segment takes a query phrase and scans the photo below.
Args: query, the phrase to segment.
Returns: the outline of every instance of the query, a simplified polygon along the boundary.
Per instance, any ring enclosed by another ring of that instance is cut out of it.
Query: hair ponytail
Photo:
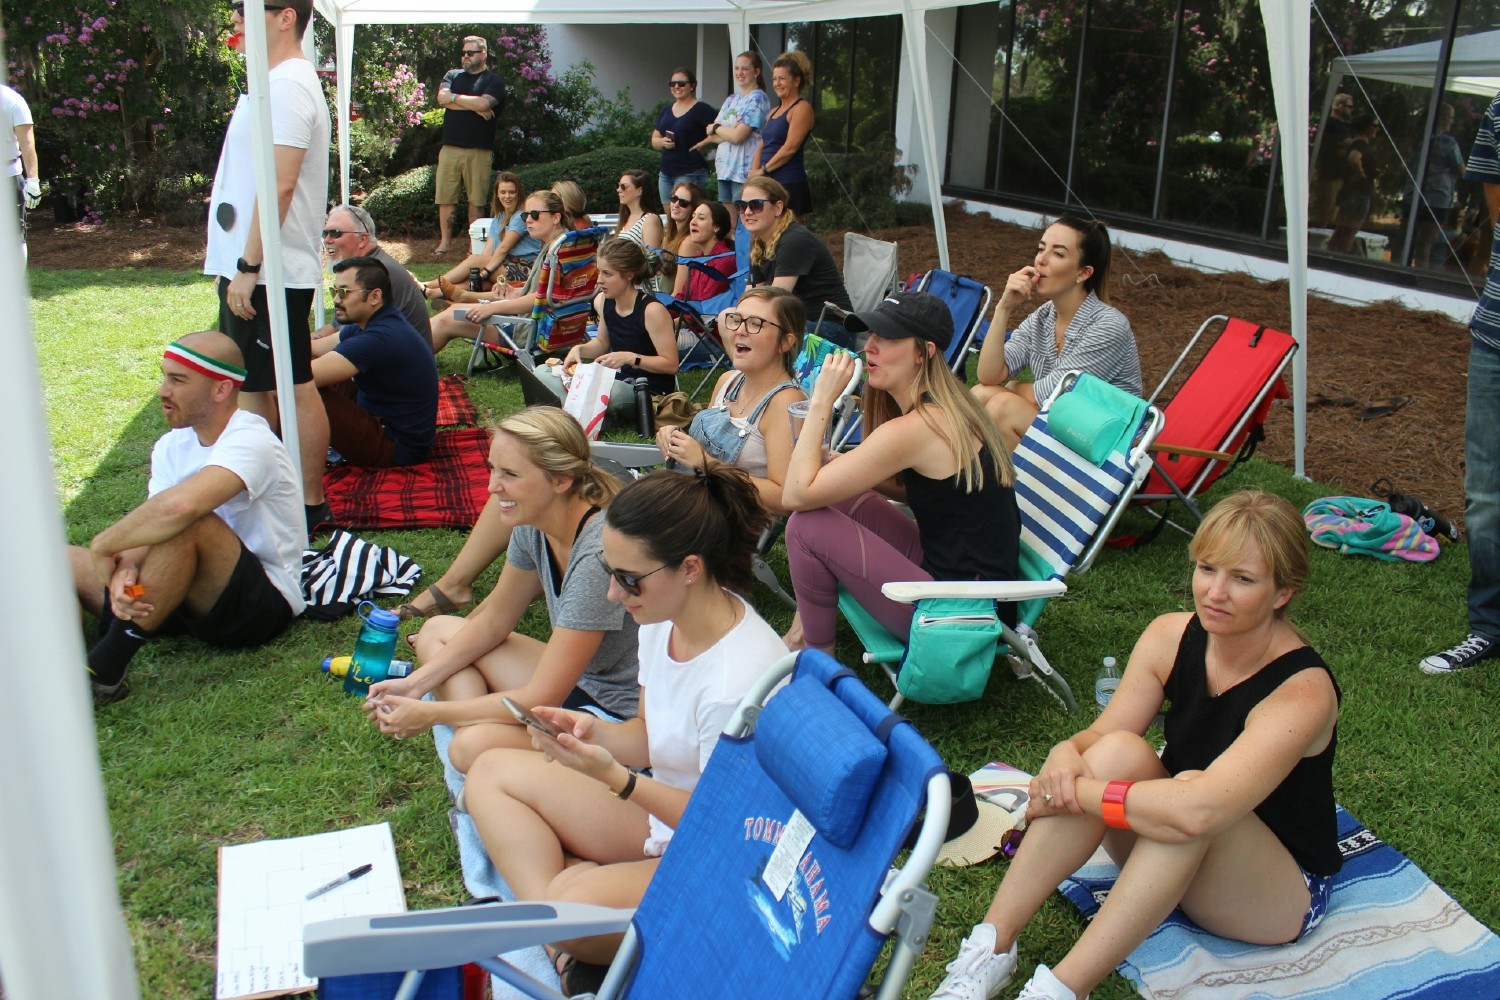
[[[754,583],[752,563],[759,537],[771,521],[747,472],[709,459],[706,469],[686,474],[661,469],[624,486],[606,510],[607,525],[644,545],[652,556],[670,567],[678,565],[691,554],[702,558],[705,572],[716,584],[749,599]]]

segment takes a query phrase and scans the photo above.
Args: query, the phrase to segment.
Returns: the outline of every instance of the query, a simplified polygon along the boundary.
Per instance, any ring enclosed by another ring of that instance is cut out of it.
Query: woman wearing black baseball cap
[[[1018,576],[1019,516],[1012,484],[1013,470],[995,424],[947,366],[944,353],[954,334],[947,305],[930,293],[894,293],[873,310],[848,316],[846,330],[867,337],[864,350],[868,372],[863,444],[826,462],[821,443],[837,397],[853,371],[853,359],[837,354],[827,359],[814,387],[807,418],[792,453],[783,490],[783,503],[794,512],[787,526],[787,548],[804,644],[832,652],[840,585],[896,636],[908,633],[913,609],[881,595],[884,582],[907,580],[1012,580]],[[908,502],[915,521],[872,490]]]

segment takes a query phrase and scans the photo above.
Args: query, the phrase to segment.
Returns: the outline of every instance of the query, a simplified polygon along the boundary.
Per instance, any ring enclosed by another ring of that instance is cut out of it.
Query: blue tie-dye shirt
[[[1500,184],[1500,94],[1497,94],[1485,114],[1472,149],[1465,174],[1465,179],[1479,181],[1487,185]],[[1492,349],[1500,351],[1500,239],[1493,244],[1490,262],[1484,287],[1470,322],[1470,330],[1473,337]]]

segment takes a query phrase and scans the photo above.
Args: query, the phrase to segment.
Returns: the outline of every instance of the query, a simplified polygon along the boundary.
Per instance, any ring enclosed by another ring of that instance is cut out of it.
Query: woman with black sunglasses
[[[747,475],[713,462],[707,470],[690,476],[660,470],[624,487],[605,512],[601,564],[610,575],[609,598],[620,603],[640,627],[640,717],[610,724],[587,712],[537,707],[533,714],[561,732],[554,737],[534,727],[531,744],[544,755],[511,749],[486,752],[469,772],[464,799],[493,862],[518,899],[548,899],[628,908],[639,903],[705,766],[737,703],[768,666],[787,653],[784,643],[746,600],[753,586],[751,555],[768,518]],[[619,934],[573,940],[559,954],[563,993],[572,995],[595,986],[621,940]]]
[[[716,119],[717,111],[713,106],[698,99],[696,93],[698,82],[695,72],[685,67],[679,67],[670,72],[669,87],[673,100],[660,111],[651,136],[652,148],[661,151],[658,187],[661,202],[666,203],[674,188],[683,183],[694,183],[701,189],[707,186],[708,178],[708,164],[697,147],[706,138],[708,126]]]
[[[466,619],[445,615],[431,618],[410,641],[421,666],[407,677],[373,684],[363,710],[382,732],[400,739],[442,724],[454,728],[449,761],[465,772],[482,751],[495,747],[529,748],[529,737],[501,701],[503,695],[528,708],[537,705],[594,706],[623,719],[634,715],[638,704],[636,625],[606,599],[609,577],[598,561],[604,518],[598,515],[618,490],[618,481],[591,462],[589,443],[576,420],[557,407],[535,406],[505,418],[496,428],[489,454],[491,504],[500,529],[509,532],[507,558],[493,591]],[[550,634],[545,643],[516,631],[523,615],[538,596],[545,598]],[[438,701],[420,700],[431,691]]]
[[[809,319],[817,316],[828,301],[848,312],[853,308],[846,287],[828,248],[818,237],[799,222],[788,206],[788,192],[779,182],[759,174],[746,182],[742,190],[743,200],[736,202],[742,223],[752,236],[751,255],[751,285],[770,285],[789,289],[803,300]]]

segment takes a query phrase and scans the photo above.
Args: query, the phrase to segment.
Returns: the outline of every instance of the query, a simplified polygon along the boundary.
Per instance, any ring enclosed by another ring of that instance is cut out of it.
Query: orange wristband
[[[1125,816],[1125,798],[1134,782],[1117,780],[1107,783],[1101,801],[1101,815],[1107,825],[1113,828],[1127,830],[1131,829]]]

